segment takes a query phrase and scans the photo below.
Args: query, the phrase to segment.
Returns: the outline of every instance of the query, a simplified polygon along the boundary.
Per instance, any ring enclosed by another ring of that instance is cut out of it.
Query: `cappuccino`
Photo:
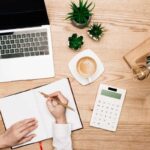
[[[96,71],[97,65],[96,66],[96,62],[93,58],[86,56],[88,57],[84,57],[78,60],[80,61],[77,62],[77,66],[76,67],[79,74],[84,77],[87,78],[91,77]]]

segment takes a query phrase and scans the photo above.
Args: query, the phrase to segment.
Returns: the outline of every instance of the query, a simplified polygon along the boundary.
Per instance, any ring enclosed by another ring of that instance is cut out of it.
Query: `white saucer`
[[[104,71],[104,67],[101,61],[98,57],[92,50],[88,49],[89,50],[83,50],[85,51],[81,52],[74,57],[73,58],[69,63],[68,66],[69,64],[69,68],[73,76],[80,84],[85,85],[89,84],[95,81]],[[91,57],[96,61],[97,65],[97,69],[95,73],[94,75],[93,73],[93,77],[92,75],[90,81],[87,79],[83,77],[78,73],[76,69],[76,65],[79,59],[82,59],[80,58],[84,57],[87,56]]]

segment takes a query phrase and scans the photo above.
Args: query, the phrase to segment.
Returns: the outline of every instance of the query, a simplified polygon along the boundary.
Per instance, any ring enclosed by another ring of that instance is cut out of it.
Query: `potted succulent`
[[[98,41],[103,35],[104,29],[101,25],[101,24],[96,23],[92,23],[94,24],[90,26],[87,32],[90,37],[94,40]]]
[[[69,43],[69,47],[74,50],[76,51],[77,50],[80,48],[82,48],[80,47],[84,44],[83,40],[83,36],[79,36],[75,33],[73,34],[72,35],[72,36],[68,38]]]
[[[71,2],[71,6],[72,12],[71,12],[67,14],[69,16],[65,19],[70,19],[73,25],[79,28],[83,28],[87,26],[88,26],[89,23],[91,19],[92,14],[93,15],[92,11],[95,5],[94,6],[93,3],[91,2],[92,3],[88,3],[88,0],[84,2],[83,0],[79,0],[79,4],[78,6],[73,2]],[[92,4],[93,5],[93,6],[92,8]]]

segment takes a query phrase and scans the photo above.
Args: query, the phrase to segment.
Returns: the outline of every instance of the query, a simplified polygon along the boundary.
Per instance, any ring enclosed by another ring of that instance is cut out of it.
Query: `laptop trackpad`
[[[37,57],[19,58],[10,59],[6,59],[0,60],[0,82],[3,82],[17,80],[24,80],[30,79],[47,78],[52,77],[54,76],[54,72],[53,63],[50,58],[50,56],[39,56]]]

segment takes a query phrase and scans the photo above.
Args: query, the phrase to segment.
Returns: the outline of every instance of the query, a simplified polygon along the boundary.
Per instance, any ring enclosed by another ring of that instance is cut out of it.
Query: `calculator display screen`
[[[119,93],[114,92],[102,89],[104,90],[101,91],[101,95],[113,98],[120,99],[121,98],[121,94]]]

